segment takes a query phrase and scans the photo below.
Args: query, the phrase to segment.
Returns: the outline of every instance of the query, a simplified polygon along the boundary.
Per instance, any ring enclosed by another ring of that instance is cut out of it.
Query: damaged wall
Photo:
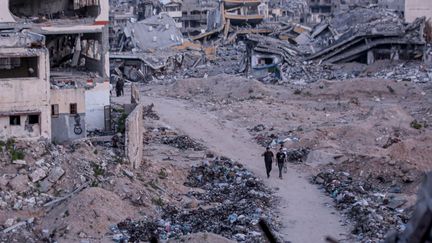
[[[85,88],[73,88],[71,89],[51,89],[51,115],[52,119],[51,123],[52,129],[52,140],[59,143],[66,142],[85,137],[86,136],[85,117]],[[79,127],[77,122],[78,116],[79,114]]]
[[[105,117],[104,108],[110,105],[110,85],[108,81],[103,83],[97,83],[95,88],[90,89],[85,92],[86,116],[86,130],[94,130],[96,129],[101,130],[105,130]]]
[[[136,169],[140,167],[142,161],[143,153],[143,137],[145,130],[144,131],[143,109],[144,109],[142,104],[138,104],[131,114],[127,117],[126,124],[125,141],[125,145],[126,155],[130,162],[132,167]]]
[[[0,48],[0,56],[1,60],[0,69],[0,139],[5,139],[9,137],[26,138],[36,138],[43,137],[49,139],[51,138],[50,102],[48,53],[45,48],[36,49],[18,48]],[[37,57],[37,64],[33,67],[27,66],[27,70],[20,70],[19,79],[16,74],[8,79],[9,71],[14,65],[13,61],[11,63],[7,60],[19,60],[20,57]],[[7,59],[11,57],[15,59]]]

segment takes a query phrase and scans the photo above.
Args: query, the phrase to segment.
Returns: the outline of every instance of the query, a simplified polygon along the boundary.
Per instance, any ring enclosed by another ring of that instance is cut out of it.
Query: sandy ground
[[[273,168],[271,178],[266,181],[267,185],[278,190],[276,195],[281,198],[280,208],[278,208],[284,227],[281,231],[286,240],[294,242],[323,242],[327,235],[341,240],[346,238],[347,229],[341,225],[342,219],[333,208],[325,205],[331,205],[330,199],[320,192],[313,185],[309,184],[305,175],[299,172],[294,168],[290,168],[283,180],[278,179],[276,168]],[[266,178],[262,156],[259,155],[263,152],[259,145],[252,142],[252,138],[246,131],[232,122],[222,121],[212,114],[201,112],[189,107],[180,101],[164,98],[144,97],[142,102],[146,104],[154,103],[156,110],[166,124],[178,129],[201,142],[217,153],[238,161],[244,164],[261,178]]]

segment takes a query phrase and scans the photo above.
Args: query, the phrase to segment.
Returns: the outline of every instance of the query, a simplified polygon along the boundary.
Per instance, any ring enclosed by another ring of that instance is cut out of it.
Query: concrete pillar
[[[367,64],[369,65],[374,63],[375,61],[374,54],[373,50],[369,50],[367,53]]]

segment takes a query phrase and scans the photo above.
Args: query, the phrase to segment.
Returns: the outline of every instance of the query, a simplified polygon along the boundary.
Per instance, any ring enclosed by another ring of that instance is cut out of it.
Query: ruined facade
[[[241,1],[237,0],[224,0],[224,18],[228,21],[233,25],[244,25],[248,24],[253,25],[261,23],[265,18],[269,16],[269,10],[267,4],[258,0],[245,0]]]
[[[35,97],[31,100],[45,100],[50,104],[48,108],[50,129],[44,128],[48,138],[52,137],[61,141],[65,141],[86,136],[86,130],[105,130],[105,107],[110,105],[109,67],[108,36],[108,14],[109,6],[107,1],[85,0],[68,1],[64,0],[48,1],[38,0],[26,5],[23,1],[2,1],[0,5],[2,12],[0,22],[0,29],[21,29],[26,28],[45,37],[45,45],[49,57],[47,61],[48,67],[43,69],[39,68],[37,72],[39,77],[47,77],[48,92],[46,100]],[[32,50],[24,50],[27,56],[32,55]],[[34,84],[30,90],[40,86]],[[11,112],[18,110],[12,107]],[[48,90],[51,84],[51,91]]]
[[[182,31],[183,35],[188,36],[195,36],[205,32],[209,30],[214,29],[214,21],[212,21],[213,16],[218,15],[214,13],[219,12],[219,5],[218,1],[214,0],[184,0],[182,4],[182,15],[181,19],[182,25]]]
[[[183,25],[182,22],[182,2],[180,1],[170,1],[170,2],[164,5],[164,12],[165,12],[171,17],[175,20],[177,29],[178,28],[181,29]]]
[[[49,73],[48,50],[44,47],[45,41],[45,37],[27,31],[17,32],[4,31],[0,33],[0,98],[0,139],[3,140],[12,137],[37,139],[42,138],[51,139],[50,103],[50,94]]]
[[[308,0],[308,4],[310,9],[310,13],[311,13],[309,22],[315,23],[319,23],[330,16],[336,9],[339,5],[338,6],[339,1],[335,0]]]

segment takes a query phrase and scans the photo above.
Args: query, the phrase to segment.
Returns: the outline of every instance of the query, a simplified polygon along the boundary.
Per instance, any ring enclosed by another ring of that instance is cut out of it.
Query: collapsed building
[[[32,1],[32,5],[20,0],[0,3],[3,18],[0,21],[0,29],[7,30],[17,30],[26,29],[44,36],[44,47],[48,52],[49,57],[46,61],[48,68],[41,65],[30,68],[40,77],[47,76],[45,87],[50,87],[49,95],[40,100],[47,100],[50,105],[50,116],[49,129],[44,126],[45,132],[44,137],[60,142],[68,141],[86,136],[86,130],[109,130],[109,115],[110,95],[109,72],[108,30],[106,26],[108,22],[108,3],[104,1],[90,0],[68,1],[64,0],[52,1]],[[33,56],[32,49],[28,49],[21,56]],[[27,63],[35,65],[36,61],[28,59]],[[20,136],[15,137],[37,137],[24,134]],[[11,73],[5,69],[5,78]],[[0,43],[0,49],[8,46]],[[15,112],[15,108],[11,107],[10,112]]]
[[[124,31],[124,42],[120,43],[121,48],[119,52],[115,52],[111,53],[110,57],[112,61],[112,65],[111,69],[116,73],[114,77],[121,77],[133,81],[148,80],[157,73],[163,72],[167,69],[173,70],[182,60],[182,56],[177,54],[171,47],[183,44],[184,40],[180,31],[176,26],[176,22],[169,16],[165,12],[136,23],[129,23]]]
[[[182,26],[181,30],[183,35],[189,37],[198,35],[217,28],[219,21],[218,21],[220,14],[219,2],[215,0],[184,0],[181,8],[182,14],[181,18]]]
[[[389,59],[393,60],[406,59],[413,59],[423,57],[424,47],[426,43],[424,38],[425,18],[420,18],[411,24],[405,24],[401,18],[392,12],[378,9],[360,8],[355,10],[342,13],[331,20],[322,23],[316,27],[311,34],[313,40],[310,46],[315,53],[307,59],[312,60],[318,60],[322,62],[335,63],[355,61],[362,63],[372,64],[376,59]],[[349,22],[355,24],[348,28],[345,24]]]

